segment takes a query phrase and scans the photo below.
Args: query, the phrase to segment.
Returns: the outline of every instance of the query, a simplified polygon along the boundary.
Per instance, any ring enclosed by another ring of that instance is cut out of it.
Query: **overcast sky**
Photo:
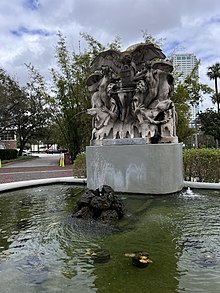
[[[207,83],[213,87],[213,80],[211,84],[206,76],[207,68],[220,60],[220,0],[214,0],[0,0],[0,66],[24,83],[27,76],[24,63],[31,63],[45,76],[49,78],[48,68],[52,67],[54,63],[54,54],[57,41],[57,32],[61,31],[66,36],[71,49],[77,50],[81,32],[88,33],[105,45],[117,36],[121,37],[124,49],[133,44],[142,41],[143,31],[147,31],[156,38],[165,38],[162,50],[168,57],[173,53],[193,53],[201,60],[200,73],[201,82]],[[206,108],[211,105],[207,98],[202,105]]]

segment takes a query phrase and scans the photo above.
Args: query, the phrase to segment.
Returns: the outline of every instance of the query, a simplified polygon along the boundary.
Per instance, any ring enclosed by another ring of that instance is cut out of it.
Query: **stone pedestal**
[[[183,175],[182,152],[182,144],[176,143],[171,144],[146,144],[126,145],[120,144],[97,146],[88,146],[86,150],[87,172],[87,187],[90,189],[95,189],[105,184],[110,186],[117,192],[148,194],[159,195],[173,193],[180,191],[183,187]]]

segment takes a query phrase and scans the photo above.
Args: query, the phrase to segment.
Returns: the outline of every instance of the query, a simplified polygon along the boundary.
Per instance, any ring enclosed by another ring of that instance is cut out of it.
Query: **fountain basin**
[[[114,292],[136,292],[143,293],[147,291],[154,293],[161,292],[167,293],[174,292],[218,292],[220,280],[220,250],[219,237],[220,229],[219,216],[220,192],[203,190],[189,193],[183,191],[178,194],[158,197],[126,194],[120,195],[126,207],[127,213],[117,229],[71,218],[72,208],[83,188],[64,185],[50,185],[2,193],[0,197],[0,278],[1,288],[10,293],[59,292],[101,292],[105,293]],[[147,251],[153,263],[142,269],[132,265],[131,259],[125,256],[126,252]],[[106,262],[96,262],[93,253],[101,250],[110,254]]]

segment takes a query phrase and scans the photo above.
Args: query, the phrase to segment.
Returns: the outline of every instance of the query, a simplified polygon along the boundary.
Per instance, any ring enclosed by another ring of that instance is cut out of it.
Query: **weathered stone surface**
[[[109,185],[117,192],[149,194],[153,195],[174,193],[180,191],[183,187],[183,173],[182,150],[182,144],[173,144],[158,144],[132,145],[92,146],[87,146],[86,151],[87,177],[87,187],[93,189],[99,185]]]
[[[94,216],[93,210],[90,209],[89,206],[84,206],[79,208],[79,205],[77,209],[78,210],[75,210],[73,214],[74,216],[74,217],[86,219],[92,219]]]
[[[103,211],[100,216],[100,220],[102,220],[104,222],[110,222],[119,220],[119,216],[117,212],[114,210],[105,210],[107,211]]]
[[[89,204],[93,197],[94,199],[95,195],[96,194],[91,191],[91,190],[87,189],[85,193],[81,196],[79,203],[80,206],[87,205]]]
[[[143,138],[132,138],[134,139],[129,138],[126,138],[122,139],[105,139],[101,141],[103,142],[101,142],[103,146],[114,145],[139,145],[146,144],[146,140]]]
[[[108,50],[101,53],[93,60],[91,68],[92,72],[87,81],[87,85],[91,95],[91,100],[92,108],[88,110],[88,114],[93,115],[93,125],[91,145],[104,145],[103,141],[111,139],[115,140],[120,139],[129,139],[140,138],[144,139],[145,143],[177,143],[176,128],[177,115],[175,110],[175,106],[171,99],[174,89],[174,79],[171,73],[173,69],[172,63],[162,60],[166,57],[160,49],[151,44],[136,44],[129,48],[124,52]]]
[[[101,210],[105,211],[103,210],[108,210],[110,208],[111,204],[112,203],[108,200],[109,199],[103,196],[96,196],[91,200],[90,205],[93,209]]]
[[[87,189],[83,195],[82,195],[73,211],[73,217],[85,219],[92,219],[99,220],[103,222],[108,223],[114,222],[120,219],[124,216],[125,210],[123,203],[115,194],[113,189],[109,186],[103,184],[102,188],[94,190]]]

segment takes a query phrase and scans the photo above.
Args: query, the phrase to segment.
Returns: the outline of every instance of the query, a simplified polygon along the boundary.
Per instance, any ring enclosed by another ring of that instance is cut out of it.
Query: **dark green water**
[[[65,292],[99,292],[103,293],[132,292],[166,293],[177,292],[205,292],[209,293],[220,292],[220,192],[196,191],[191,194],[184,192],[178,195],[156,197],[131,195],[119,195],[123,200],[127,210],[126,216],[116,229],[93,223],[71,219],[71,210],[82,189],[75,187],[60,185],[28,189],[0,194],[0,293]],[[148,251],[153,263],[146,268],[141,269],[133,266],[131,260],[123,254],[134,251]],[[111,259],[106,263],[94,263],[90,256],[86,254],[87,249],[95,249],[100,247],[110,251]]]

